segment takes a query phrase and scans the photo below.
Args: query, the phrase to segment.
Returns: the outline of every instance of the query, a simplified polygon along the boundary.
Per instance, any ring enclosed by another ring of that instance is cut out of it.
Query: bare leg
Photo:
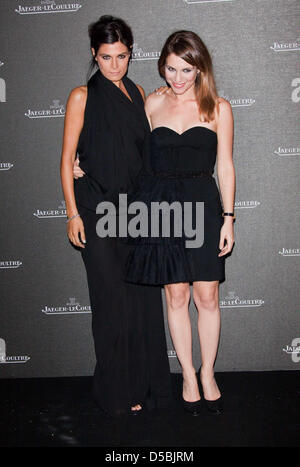
[[[190,288],[189,283],[177,283],[165,285],[165,292],[166,296],[168,321],[171,337],[180,363],[182,367],[182,372],[184,381],[183,386],[183,397],[187,402],[192,402],[200,399],[199,389],[192,360],[192,335],[190,318],[189,314]]]
[[[219,296],[219,281],[200,281],[193,283],[193,298],[198,311],[198,329],[202,361],[201,372],[201,381],[205,399],[210,400],[217,400],[221,395],[214,377],[214,365],[217,353],[220,333],[220,319]]]

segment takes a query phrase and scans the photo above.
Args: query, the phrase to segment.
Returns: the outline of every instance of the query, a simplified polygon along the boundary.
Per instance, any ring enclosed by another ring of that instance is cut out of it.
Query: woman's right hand
[[[160,87],[155,89],[155,93],[158,95],[164,94],[169,88],[168,86],[160,86]]]
[[[73,164],[73,177],[76,179],[83,177],[85,174],[85,173],[79,166],[79,158],[76,158]]]
[[[82,220],[80,216],[78,216],[70,220],[67,224],[67,231],[68,237],[72,244],[78,247],[85,248],[86,239],[85,236],[84,225]],[[80,241],[80,236],[81,238],[82,242]]]

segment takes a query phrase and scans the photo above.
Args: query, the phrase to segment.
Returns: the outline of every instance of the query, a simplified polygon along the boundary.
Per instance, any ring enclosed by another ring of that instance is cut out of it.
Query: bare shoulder
[[[166,96],[165,95],[166,93],[159,95],[154,91],[148,95],[146,99],[145,106],[147,109],[149,113],[153,112],[154,110],[162,105],[165,100]]]
[[[71,90],[68,99],[68,105],[79,107],[85,105],[87,96],[87,86],[79,86]]]
[[[231,105],[229,101],[222,97],[218,97],[218,99],[220,115],[222,114],[231,113],[232,111]]]
[[[217,113],[216,111],[217,132],[220,136],[225,134],[226,135],[233,135],[233,130],[234,122],[232,109],[231,105],[229,101],[221,97],[218,97],[218,106],[219,108]]]
[[[218,103],[218,108],[216,114],[216,120],[217,124],[223,121],[228,121],[233,120],[233,116],[232,109],[231,105],[229,101],[222,97],[218,97],[217,101]]]
[[[87,99],[87,86],[79,86],[73,89],[72,89],[68,97],[66,108],[66,121],[73,121],[74,119],[78,119],[82,120],[84,115],[85,108]]]
[[[138,84],[136,84],[136,85],[140,92],[145,103],[146,97],[145,92],[142,86]]]

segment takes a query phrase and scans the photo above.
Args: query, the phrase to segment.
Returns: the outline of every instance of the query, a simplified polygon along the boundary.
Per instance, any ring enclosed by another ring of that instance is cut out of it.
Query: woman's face
[[[119,81],[123,78],[127,71],[130,56],[130,52],[126,46],[119,41],[111,44],[102,43],[98,50],[97,55],[95,55],[95,50],[96,49],[92,48],[92,52],[98,64],[100,70],[103,75],[108,79],[112,81]]]
[[[171,87],[174,93],[179,95],[184,94],[188,90],[194,87],[198,71],[196,67],[189,64],[184,60],[178,56],[173,53],[167,57],[165,65],[165,78],[167,82]]]

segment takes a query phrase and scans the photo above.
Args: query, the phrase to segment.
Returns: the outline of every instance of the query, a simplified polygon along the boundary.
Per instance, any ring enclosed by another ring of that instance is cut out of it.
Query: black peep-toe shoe
[[[220,415],[223,411],[223,399],[222,394],[218,399],[214,400],[206,400],[204,396],[204,392],[202,386],[200,377],[201,367],[201,365],[198,371],[198,372],[200,387],[200,393],[206,407],[209,412],[215,415]]]

